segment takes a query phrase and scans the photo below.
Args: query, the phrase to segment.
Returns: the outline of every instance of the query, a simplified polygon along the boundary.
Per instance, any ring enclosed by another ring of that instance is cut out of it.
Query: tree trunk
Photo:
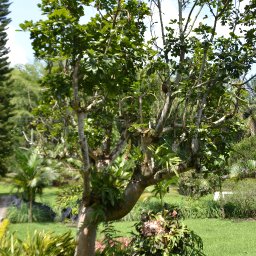
[[[75,256],[94,256],[95,254],[95,245],[97,228],[97,224],[90,221],[91,217],[90,217],[93,210],[90,213],[90,209],[88,210],[84,208],[80,211],[80,213],[78,221],[78,227],[79,229],[77,237],[77,245],[75,253]]]

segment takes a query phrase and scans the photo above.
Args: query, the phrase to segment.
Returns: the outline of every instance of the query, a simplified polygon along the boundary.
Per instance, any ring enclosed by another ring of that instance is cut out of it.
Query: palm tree
[[[18,150],[16,153],[16,167],[15,171],[11,174],[14,186],[23,191],[23,199],[29,202],[29,222],[32,222],[33,215],[32,214],[33,203],[35,200],[36,194],[42,194],[43,188],[50,184],[57,176],[55,171],[51,167],[47,167],[44,160],[38,153],[36,149],[32,149],[25,151]]]

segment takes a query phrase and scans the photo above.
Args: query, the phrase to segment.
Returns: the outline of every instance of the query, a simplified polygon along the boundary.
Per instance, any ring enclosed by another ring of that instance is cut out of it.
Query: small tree
[[[22,196],[24,200],[29,201],[29,222],[32,222],[33,217],[32,215],[33,203],[37,194],[41,195],[43,191],[43,188],[50,184],[56,177],[55,171],[49,167],[45,167],[44,160],[40,156],[35,149],[25,151],[20,151],[20,150],[16,152],[16,162],[15,171],[9,175],[13,178],[12,179],[13,183],[17,188],[23,192]]]
[[[239,127],[236,116],[243,95],[244,85],[248,82],[241,79],[250,69],[255,60],[255,32],[252,21],[256,6],[251,2],[243,8],[237,4],[240,0],[225,1],[217,0],[170,1],[177,4],[177,20],[170,16],[166,25],[164,22],[161,1],[152,1],[151,9],[147,6],[148,1],[126,0],[104,0],[100,1],[84,0],[43,0],[39,6],[47,17],[35,23],[28,21],[21,25],[22,29],[31,31],[32,43],[36,56],[45,60],[48,64],[48,73],[44,83],[56,103],[65,102],[70,109],[64,115],[75,127],[71,132],[77,136],[77,140],[71,142],[78,151],[73,155],[81,160],[81,174],[83,181],[83,193],[78,223],[79,229],[76,256],[94,256],[97,226],[102,221],[111,221],[123,218],[133,207],[146,187],[185,171],[189,168],[194,168],[198,172],[216,171],[227,156],[230,144]],[[161,35],[161,45],[154,36],[148,44],[143,41],[146,28],[145,17],[155,10],[158,10]],[[93,6],[97,14],[87,22],[83,22],[89,6]],[[217,34],[217,25],[228,26],[230,30],[225,37]],[[164,144],[169,157],[164,162],[159,155],[163,153],[156,150]],[[54,119],[51,125],[55,127],[61,123]],[[239,34],[239,30],[244,35],[242,40]],[[207,15],[202,16],[202,9]]]

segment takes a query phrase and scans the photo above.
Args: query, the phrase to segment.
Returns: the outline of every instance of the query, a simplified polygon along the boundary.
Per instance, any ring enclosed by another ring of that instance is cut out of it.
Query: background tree
[[[32,145],[36,141],[36,136],[32,122],[34,117],[34,109],[39,105],[40,99],[41,88],[39,82],[42,77],[44,73],[44,68],[42,64],[38,62],[33,63],[35,64],[30,64],[15,66],[11,73],[12,83],[12,96],[11,103],[13,107],[12,112],[12,116],[10,119],[13,124],[13,131],[16,141],[15,145],[19,146],[28,147]]]
[[[9,68],[8,55],[9,50],[6,46],[7,40],[7,35],[6,31],[11,20],[8,18],[9,10],[9,6],[10,4],[8,0],[1,0],[0,3],[0,175],[6,174],[7,170],[7,166],[8,158],[12,153],[12,125],[9,119],[11,116],[12,108],[11,101],[11,86],[10,75],[11,69]]]
[[[152,38],[151,43],[157,47],[145,44],[144,39],[145,26],[144,19],[151,12],[146,2],[133,0],[123,1],[57,1],[43,0],[40,6],[47,19],[35,23],[27,21],[21,27],[31,32],[32,43],[37,57],[44,59],[48,62],[48,74],[45,81],[52,90],[52,97],[59,102],[67,101],[71,107],[73,112],[67,112],[76,128],[72,131],[78,138],[75,148],[81,148],[73,157],[79,157],[82,164],[80,172],[83,180],[83,193],[79,221],[78,245],[76,255],[94,255],[97,225],[102,221],[111,221],[121,218],[131,210],[146,187],[192,168],[199,172],[219,171],[222,164],[227,158],[230,144],[239,128],[236,117],[246,82],[241,79],[250,69],[255,59],[254,49],[255,32],[248,21],[246,10],[251,10],[256,7],[252,4],[243,9],[237,5],[238,1],[205,0],[201,1],[177,1],[178,19],[168,19],[166,30],[160,1],[151,2],[158,8],[162,43]],[[86,13],[90,4],[98,13],[85,24],[81,21]],[[230,27],[230,33],[224,37],[217,34],[217,26],[220,24]],[[208,14],[197,22],[203,9]],[[236,32],[242,27],[243,41]]]
[[[26,151],[24,150],[16,150],[15,167],[15,171],[9,174],[15,187],[22,191],[22,198],[29,203],[29,222],[32,222],[33,218],[32,212],[33,208],[33,203],[37,194],[41,195],[43,191],[43,188],[50,184],[56,177],[56,172],[52,168],[48,166],[45,160],[38,154],[37,150],[32,148],[32,149]]]

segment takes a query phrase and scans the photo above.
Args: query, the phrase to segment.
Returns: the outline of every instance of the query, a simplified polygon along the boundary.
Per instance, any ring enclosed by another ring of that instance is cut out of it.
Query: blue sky
[[[29,37],[29,33],[21,32],[16,32],[19,28],[19,24],[27,20],[36,20],[40,19],[40,11],[37,5],[41,0],[11,0],[12,3],[10,7],[11,12],[9,16],[13,21],[9,24],[8,35],[9,39],[8,41],[8,45],[11,51],[9,55],[9,59],[12,65],[19,64],[24,64],[29,62],[33,62],[34,56],[33,58],[33,53]]]

